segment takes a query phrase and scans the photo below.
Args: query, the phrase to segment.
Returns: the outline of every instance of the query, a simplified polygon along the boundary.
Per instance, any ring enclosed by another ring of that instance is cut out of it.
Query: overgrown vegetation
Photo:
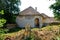
[[[19,6],[21,5],[21,1],[19,0],[0,0],[0,33],[6,33],[8,30],[10,33],[10,30],[6,29],[5,25],[6,26],[8,24],[15,24],[16,23],[15,19],[16,21],[16,17],[20,11]],[[15,29],[14,28],[11,32],[14,30],[15,31],[20,30],[17,28],[17,30]]]
[[[1,10],[0,13],[0,34],[6,33],[8,30],[9,29],[3,29],[5,22],[6,24],[6,18],[5,20],[2,16],[4,15],[4,10]]]
[[[49,26],[39,29],[41,28],[35,28],[30,30],[32,31],[27,31],[23,29],[17,32],[11,33],[6,34],[2,35],[2,37],[0,37],[1,39],[3,37],[4,39],[8,37],[14,40],[60,40],[60,25],[52,25],[54,26]],[[28,29],[29,29],[29,28],[28,27]]]

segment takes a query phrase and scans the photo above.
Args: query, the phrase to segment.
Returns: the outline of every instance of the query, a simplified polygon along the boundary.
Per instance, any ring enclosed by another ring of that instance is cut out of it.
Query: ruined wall
[[[19,27],[25,27],[26,24],[30,24],[32,28],[33,27],[35,26],[34,23],[35,18],[39,18],[39,23],[41,28],[42,24],[42,20],[41,16],[18,16],[16,19],[16,23],[17,23]]]

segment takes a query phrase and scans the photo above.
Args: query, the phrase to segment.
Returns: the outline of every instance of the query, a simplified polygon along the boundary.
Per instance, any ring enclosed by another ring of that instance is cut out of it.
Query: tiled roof
[[[50,18],[50,17],[43,13],[40,14],[45,18]]]
[[[42,15],[40,13],[30,6],[30,7],[27,8],[19,13],[19,15]],[[31,12],[32,12],[32,13],[31,14]]]
[[[43,13],[40,13],[36,10],[30,6],[30,7],[27,8],[19,13],[19,15],[38,15],[43,17],[44,18],[51,18]]]

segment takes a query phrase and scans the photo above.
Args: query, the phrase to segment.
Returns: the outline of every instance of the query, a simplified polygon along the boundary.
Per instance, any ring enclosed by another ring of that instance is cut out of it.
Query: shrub
[[[3,9],[2,11],[1,9],[0,16],[0,34],[5,33],[9,30],[5,29],[3,29],[3,27],[6,22],[6,20],[2,17],[4,13]]]

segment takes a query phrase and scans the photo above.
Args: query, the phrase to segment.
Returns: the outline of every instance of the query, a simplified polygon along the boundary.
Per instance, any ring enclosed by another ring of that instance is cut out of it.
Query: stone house
[[[16,22],[18,26],[22,28],[25,27],[26,24],[30,24],[32,28],[33,27],[42,27],[44,23],[49,23],[50,21],[48,20],[50,20],[48,16],[43,13],[39,13],[37,10],[37,8],[33,9],[35,8],[29,7],[28,8],[20,12],[18,16],[16,18]]]

